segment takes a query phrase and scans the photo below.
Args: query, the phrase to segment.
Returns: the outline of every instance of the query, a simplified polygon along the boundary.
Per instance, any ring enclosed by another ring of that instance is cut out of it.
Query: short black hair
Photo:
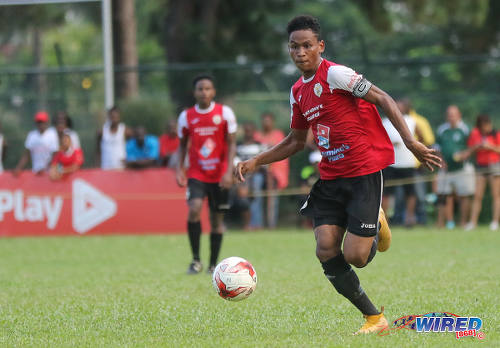
[[[299,15],[290,20],[287,26],[287,32],[289,37],[292,32],[299,30],[311,30],[316,36],[319,40],[321,36],[321,28],[318,19],[312,16],[308,15]]]
[[[193,79],[192,84],[193,88],[195,88],[197,83],[201,80],[206,80],[204,79],[211,81],[214,86],[215,86],[215,80],[213,76],[208,74],[200,74],[202,75],[198,75]]]
[[[114,111],[119,112],[120,112],[120,108],[116,105],[114,105],[108,109],[108,113],[110,113]]]

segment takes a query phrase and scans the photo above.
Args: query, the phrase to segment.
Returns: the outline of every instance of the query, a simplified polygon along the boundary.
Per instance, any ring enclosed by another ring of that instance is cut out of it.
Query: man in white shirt
[[[48,167],[52,158],[53,153],[59,149],[59,142],[57,133],[53,128],[49,128],[49,116],[47,112],[43,111],[40,111],[35,114],[34,120],[37,128],[29,132],[25,142],[25,150],[18,163],[13,173],[17,177],[30,160],[31,158],[32,167],[32,171],[37,174],[43,173]]]
[[[126,150],[126,139],[132,136],[132,132],[121,120],[120,109],[116,106],[114,106],[108,110],[108,119],[104,124],[102,129],[98,132],[97,143],[97,159],[102,170],[125,169]]]
[[[388,211],[389,205],[389,200],[398,193],[404,193],[404,200],[407,206],[394,206],[394,218],[397,216],[404,217],[404,225],[411,226],[416,223],[415,209],[416,211],[416,194],[414,182],[416,173],[416,159],[412,152],[405,146],[401,137],[388,118],[384,118],[382,122],[392,143],[394,148],[395,160],[394,164],[384,169],[384,180],[400,180],[404,182],[396,186],[386,188],[384,194],[382,206],[385,211]],[[414,137],[417,130],[416,121],[406,112],[404,104],[399,100],[397,104],[409,129]],[[404,192],[397,192],[399,190]],[[403,221],[399,221],[401,224]]]

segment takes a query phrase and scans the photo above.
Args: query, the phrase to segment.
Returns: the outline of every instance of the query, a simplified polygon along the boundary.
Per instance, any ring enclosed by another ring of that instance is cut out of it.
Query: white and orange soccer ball
[[[239,301],[245,299],[252,294],[256,287],[257,281],[257,274],[251,263],[244,259],[239,257],[230,257],[221,261],[216,267],[212,277],[213,285],[219,296],[227,300],[234,301]]]

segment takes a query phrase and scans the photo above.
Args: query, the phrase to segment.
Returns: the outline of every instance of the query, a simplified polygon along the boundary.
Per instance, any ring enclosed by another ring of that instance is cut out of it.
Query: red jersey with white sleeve
[[[51,164],[54,165],[60,165],[64,168],[66,168],[76,164],[81,166],[84,161],[83,151],[79,148],[71,148],[65,152],[60,150],[54,154]]]
[[[330,180],[342,177],[354,177],[366,175],[379,171],[394,163],[394,152],[392,144],[382,124],[381,119],[375,106],[361,98],[365,95],[371,87],[371,83],[351,69],[323,59],[314,75],[308,79],[300,78],[292,87],[290,96],[291,114],[291,129],[307,129],[311,127],[315,142],[322,156],[319,166],[320,177],[324,180]]]
[[[189,167],[187,171],[187,177],[208,183],[215,183],[219,182],[227,169],[227,135],[235,133],[237,129],[237,125],[235,116],[232,110],[228,106],[212,102],[207,109],[201,109],[196,105],[182,112],[179,117],[178,124],[178,134],[179,138],[189,137],[190,141],[188,154],[189,158]]]

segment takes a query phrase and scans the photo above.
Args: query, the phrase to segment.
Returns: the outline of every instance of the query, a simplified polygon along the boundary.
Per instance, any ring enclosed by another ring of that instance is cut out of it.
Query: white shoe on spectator
[[[489,226],[489,227],[491,231],[495,231],[499,229],[499,223],[496,221],[492,221]]]
[[[464,228],[465,230],[466,231],[470,231],[475,229],[476,227],[476,225],[471,222],[470,222],[466,224]]]

